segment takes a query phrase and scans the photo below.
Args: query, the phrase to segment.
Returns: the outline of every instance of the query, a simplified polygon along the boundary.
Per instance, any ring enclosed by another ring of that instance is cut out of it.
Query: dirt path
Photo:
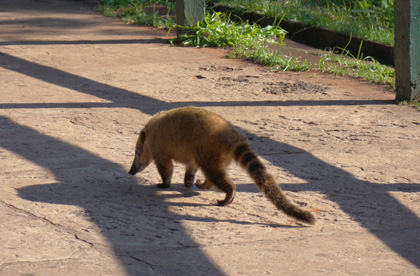
[[[316,72],[302,73],[272,73],[246,62],[226,59],[224,50],[173,47],[164,43],[165,32],[143,27],[127,25],[91,11],[90,6],[79,2],[39,0],[2,0],[0,7],[0,275],[321,275],[420,275],[420,113],[414,109],[393,104],[394,95],[377,86],[343,78],[336,78]],[[309,227],[295,222],[277,211],[258,191],[244,171],[233,164],[229,173],[238,186],[238,195],[232,204],[224,208],[214,205],[224,195],[214,191],[185,190],[182,184],[183,168],[177,165],[173,186],[168,190],[158,190],[154,184],[161,181],[153,165],[135,178],[127,174],[133,155],[133,148],[139,129],[156,111],[187,105],[200,106],[220,113],[245,132],[254,148],[290,198],[303,207],[316,212],[317,224]]]

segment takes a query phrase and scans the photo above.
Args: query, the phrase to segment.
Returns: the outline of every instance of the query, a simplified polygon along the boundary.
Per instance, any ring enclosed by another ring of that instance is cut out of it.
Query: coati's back
[[[215,151],[233,151],[233,147],[247,139],[241,134],[227,121],[222,117],[214,113],[201,108],[191,107],[184,107],[158,113],[145,125],[146,134],[149,140],[149,146],[153,152],[163,152],[171,156],[175,160],[181,162],[188,162],[192,155],[196,154],[195,150],[199,147],[211,148]]]

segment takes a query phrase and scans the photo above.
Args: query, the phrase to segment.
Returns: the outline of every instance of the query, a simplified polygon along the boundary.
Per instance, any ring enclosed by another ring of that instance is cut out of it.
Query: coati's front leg
[[[173,171],[173,165],[171,160],[159,161],[155,160],[156,165],[159,173],[162,179],[162,183],[157,185],[158,188],[169,188],[171,184],[171,179]]]
[[[197,172],[198,168],[196,165],[191,162],[192,163],[187,164],[186,169],[186,170],[184,178],[184,184],[187,188],[191,188],[193,186],[196,172]]]

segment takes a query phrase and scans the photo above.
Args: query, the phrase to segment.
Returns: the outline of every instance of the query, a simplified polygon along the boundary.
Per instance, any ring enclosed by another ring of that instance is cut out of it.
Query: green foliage
[[[393,29],[394,24],[393,9],[393,0],[290,0],[286,1],[264,0],[213,0],[213,4],[218,5],[224,5],[233,8],[239,12],[257,12],[273,17],[285,14],[285,19],[296,22],[302,22],[314,25],[322,26],[334,30],[339,31],[372,40],[392,45],[394,40]]]
[[[184,28],[185,32],[172,41],[185,46],[210,47],[218,47],[243,45],[250,48],[262,43],[270,42],[271,43],[277,43],[275,37],[279,38],[280,42],[278,43],[282,43],[286,32],[278,26],[269,26],[262,28],[256,24],[251,25],[246,22],[237,23],[230,19],[230,15],[225,13],[216,12],[214,13],[207,13],[203,21],[198,22],[192,26],[179,26],[180,28]]]
[[[282,44],[286,33],[279,25],[269,26],[262,28],[257,24],[252,25],[239,19],[234,22],[229,14],[215,13],[207,13],[205,19],[193,26],[184,27],[186,32],[171,42],[198,47],[230,47],[229,57],[245,59],[267,66],[274,71],[284,70],[299,71],[306,71],[310,69],[311,64],[282,55],[279,51],[272,51],[266,47],[271,43]],[[322,54],[319,68],[324,72],[329,72],[339,75],[347,75],[393,86],[395,85],[395,76],[394,69],[380,64],[371,57],[364,58],[360,52],[357,57],[351,56],[345,49],[341,49],[341,54],[335,55],[331,52]],[[105,0],[98,6],[98,10],[109,16],[120,16],[126,22],[165,28],[171,30],[176,26],[173,20],[168,14],[164,19],[156,13],[151,15],[144,12],[144,7],[149,6],[153,3],[173,7],[173,1],[165,0],[146,1],[142,0]],[[316,2],[321,8],[323,3],[332,12],[332,6],[351,11],[352,13],[369,14],[371,10],[380,7],[393,7],[393,0],[333,0],[329,1],[319,0],[290,0],[286,3],[295,3],[295,18],[305,18],[300,6],[308,5],[315,10],[319,9],[312,5]],[[282,10],[271,1],[255,0],[257,1],[244,0],[242,1],[231,1],[249,5],[258,9],[276,11],[275,15],[283,14]],[[339,18],[338,14],[327,14],[320,16],[320,21],[328,17]]]
[[[296,59],[287,58],[283,56],[278,52],[274,52],[267,49],[266,44],[282,44],[286,33],[284,30],[277,25],[262,28],[257,24],[250,25],[248,22],[239,21],[239,23],[232,20],[229,14],[217,12],[219,13],[207,13],[203,21],[199,22],[195,26],[184,27],[185,33],[178,36],[172,43],[179,43],[184,46],[209,47],[230,47],[234,48],[229,52],[229,58],[238,58],[247,59],[257,63],[269,66],[271,70],[277,71],[282,70],[305,71],[310,67],[308,63],[303,63]]]

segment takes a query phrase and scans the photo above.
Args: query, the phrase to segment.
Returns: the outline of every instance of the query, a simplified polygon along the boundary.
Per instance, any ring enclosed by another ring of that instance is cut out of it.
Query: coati
[[[226,173],[227,166],[233,159],[245,168],[258,187],[275,206],[286,214],[298,220],[311,224],[315,222],[314,216],[309,212],[301,209],[289,201],[276,182],[271,174],[267,172],[265,167],[251,149],[245,136],[238,132],[233,125],[217,114],[202,108],[192,107],[184,107],[158,113],[152,117],[140,132],[136,145],[135,156],[129,173],[133,175],[143,170],[154,160],[163,183],[156,185],[161,188],[168,188],[171,183],[171,178],[173,171],[172,160],[185,164],[186,168],[184,184],[188,188],[194,185],[195,174],[200,167],[205,177],[204,184],[197,181],[196,186],[205,190],[215,187],[225,192],[227,196],[222,200],[217,201],[219,205],[223,206],[232,202],[235,195],[236,187]]]

